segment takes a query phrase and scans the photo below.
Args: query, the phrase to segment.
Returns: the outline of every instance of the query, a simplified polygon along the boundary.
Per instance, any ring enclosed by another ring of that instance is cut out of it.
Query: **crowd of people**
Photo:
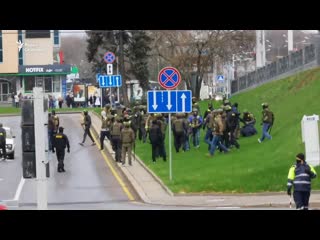
[[[207,157],[214,157],[216,149],[227,154],[231,148],[241,149],[238,140],[240,136],[249,137],[258,133],[255,127],[256,119],[252,113],[245,109],[242,114],[238,110],[238,103],[231,104],[228,99],[224,99],[220,108],[214,110],[213,103],[208,103],[208,109],[202,114],[198,103],[194,97],[192,100],[192,110],[191,114],[183,113],[172,114],[171,126],[174,139],[175,152],[184,151],[190,151],[190,144],[195,148],[199,148],[201,143],[200,134],[201,129],[205,132],[204,142],[208,145]],[[113,109],[110,104],[106,104],[101,113],[101,119],[102,123],[100,137],[101,150],[103,147],[103,142],[105,138],[110,140],[112,147],[116,154],[116,162],[123,162],[122,154],[130,150],[122,148],[123,144],[128,145],[129,143],[134,146],[136,139],[145,143],[148,141],[151,145],[152,153],[151,158],[154,163],[159,156],[166,162],[166,153],[165,144],[166,130],[168,123],[168,114],[147,114],[147,107],[143,105],[135,106],[132,111],[129,107],[122,107],[118,102]],[[265,137],[272,139],[268,132],[270,130],[274,120],[274,115],[265,102],[262,107],[263,109],[263,136],[257,140],[261,143]],[[127,127],[132,130],[134,138],[126,132],[122,137],[122,130]]]

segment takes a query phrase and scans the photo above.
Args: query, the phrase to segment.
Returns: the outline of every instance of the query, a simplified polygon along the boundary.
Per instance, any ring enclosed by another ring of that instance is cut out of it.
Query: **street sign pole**
[[[172,152],[171,137],[172,133],[171,135],[171,113],[169,113],[169,117],[168,121],[169,127],[169,178],[171,182],[172,180]]]
[[[118,85],[117,90],[117,99],[120,104],[120,95],[119,90],[120,92],[120,88]],[[119,75],[119,70],[118,61],[118,57],[116,57],[117,69],[117,75]]]
[[[46,162],[45,147],[45,141],[46,143],[45,134],[46,127],[45,124],[44,101],[43,93],[43,89],[40,87],[33,87],[34,103],[34,110],[35,130],[35,134],[36,156],[36,170],[37,192],[37,206],[38,210],[47,210],[47,187],[46,168],[47,160]]]
[[[100,100],[101,104],[101,110],[103,107],[103,101],[102,92],[102,88],[100,88],[100,96],[101,102]]]

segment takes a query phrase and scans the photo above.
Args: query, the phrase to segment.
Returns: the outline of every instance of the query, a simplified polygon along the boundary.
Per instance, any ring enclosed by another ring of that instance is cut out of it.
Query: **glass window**
[[[22,48],[19,52],[19,65],[23,65],[23,50]],[[22,30],[18,30],[18,43],[19,41],[23,42],[22,37]]]
[[[48,93],[52,93],[52,76],[47,76],[44,78],[45,86],[45,92]]]
[[[35,77],[33,76],[25,76],[24,79],[24,86],[25,92],[26,92],[30,91],[29,92],[33,90],[33,87],[35,87]]]
[[[0,30],[0,63],[3,62],[3,53],[2,38],[2,30]]]
[[[50,30],[26,30],[25,33],[26,31],[25,37],[28,38],[50,38]]]
[[[53,85],[53,92],[59,92],[61,91],[60,88],[61,90],[60,85],[60,76],[56,75],[54,76]]]
[[[54,43],[55,45],[59,45],[59,30],[54,30]]]

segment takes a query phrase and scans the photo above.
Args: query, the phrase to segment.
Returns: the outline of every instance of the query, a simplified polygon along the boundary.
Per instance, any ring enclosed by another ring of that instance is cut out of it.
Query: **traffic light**
[[[36,160],[35,145],[34,112],[33,101],[27,99],[22,102],[21,121],[22,135],[21,134],[22,140],[22,152],[23,150],[22,157],[23,157],[22,162],[23,177],[26,178],[35,178],[36,176]]]

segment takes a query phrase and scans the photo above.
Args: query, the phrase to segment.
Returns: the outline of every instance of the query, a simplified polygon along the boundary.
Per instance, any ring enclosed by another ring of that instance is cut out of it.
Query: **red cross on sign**
[[[165,67],[159,72],[158,79],[159,84],[165,89],[170,90],[171,90],[175,88],[180,84],[181,80],[181,76],[179,72],[176,68],[170,67]]]

